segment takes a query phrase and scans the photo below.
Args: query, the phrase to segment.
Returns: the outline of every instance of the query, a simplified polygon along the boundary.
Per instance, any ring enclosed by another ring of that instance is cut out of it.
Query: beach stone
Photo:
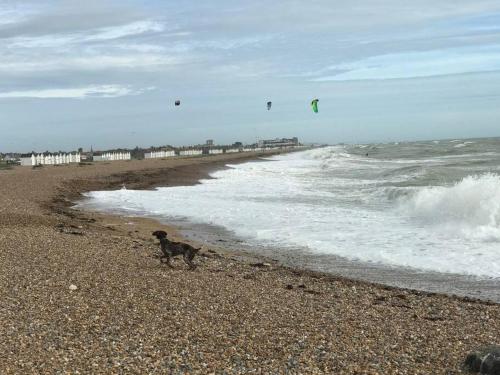
[[[271,266],[271,264],[269,263],[262,262],[259,262],[251,264],[251,266],[259,268],[270,268]]]
[[[473,374],[488,375],[500,375],[500,346],[494,345],[491,345],[480,348],[474,352],[469,354],[466,358],[463,365],[464,369],[469,373]]]
[[[76,285],[72,284],[69,286],[69,288],[72,292],[73,291],[77,290],[78,288]]]

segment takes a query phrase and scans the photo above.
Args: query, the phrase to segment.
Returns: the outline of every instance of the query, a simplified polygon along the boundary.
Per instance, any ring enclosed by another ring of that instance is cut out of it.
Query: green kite
[[[311,106],[314,113],[318,113],[318,103],[319,99],[314,99],[313,101],[312,99]]]

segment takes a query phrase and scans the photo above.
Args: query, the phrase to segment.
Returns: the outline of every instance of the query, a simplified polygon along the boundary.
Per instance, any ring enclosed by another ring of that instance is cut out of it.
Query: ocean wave
[[[326,160],[335,159],[341,157],[348,158],[352,156],[342,147],[338,147],[332,146],[330,147],[325,147],[311,150],[303,154],[304,157],[316,160]]]
[[[467,142],[460,143],[455,145],[454,148],[460,148],[465,147],[469,145],[476,143],[471,141],[465,141]]]
[[[500,241],[500,175],[491,173],[469,176],[451,186],[445,187],[440,186],[423,188],[401,202],[401,207],[410,215],[424,220],[445,229],[457,232],[467,237],[485,241]]]
[[[355,155],[350,154],[344,147],[336,146],[322,148],[313,150],[302,154],[303,158],[307,160],[311,160],[315,162],[319,161],[319,167],[323,170],[327,169],[331,169],[340,167],[345,166],[349,163],[356,163],[362,159]]]
[[[393,169],[386,170],[381,173],[380,177],[384,179],[388,177],[399,176],[403,175],[408,176],[412,176],[421,175],[425,170],[425,168],[421,165],[408,165],[410,166],[405,166]]]

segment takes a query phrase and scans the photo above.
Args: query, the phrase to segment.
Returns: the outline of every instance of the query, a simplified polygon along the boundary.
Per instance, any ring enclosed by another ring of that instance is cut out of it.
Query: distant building
[[[0,156],[0,160],[8,164],[20,164],[20,156],[23,156],[19,154],[2,154],[4,155]]]
[[[183,149],[185,150],[180,150],[179,153],[180,156],[196,156],[201,155],[203,154],[203,150],[199,149]]]
[[[73,154],[62,153],[54,154],[49,153],[35,154],[34,153],[29,156],[24,156],[20,158],[20,164],[23,166],[49,165],[59,165],[73,163],[79,163],[81,160],[81,156],[79,153]]]
[[[129,152],[107,152],[99,153],[95,152],[93,156],[93,161],[110,161],[127,160],[131,160],[131,153]]]
[[[261,148],[272,148],[291,147],[298,146],[299,142],[297,137],[292,137],[294,138],[279,138],[267,140],[259,140],[258,143],[258,147]]]
[[[175,155],[175,151],[173,150],[167,150],[169,151],[163,150],[159,150],[161,151],[155,151],[147,152],[144,154],[144,158],[147,159],[155,158],[159,158],[174,157]]]
[[[212,139],[208,139],[206,142],[207,147],[208,146],[212,146],[214,145],[214,141]]]

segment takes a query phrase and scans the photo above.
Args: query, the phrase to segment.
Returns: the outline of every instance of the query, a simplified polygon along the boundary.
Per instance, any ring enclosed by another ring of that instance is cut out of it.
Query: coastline
[[[495,279],[480,278],[457,274],[426,271],[350,260],[330,254],[316,254],[306,249],[297,248],[294,252],[280,249],[279,245],[267,248],[243,244],[245,241],[217,225],[195,224],[185,221],[145,215],[130,216],[125,212],[107,212],[112,215],[131,217],[138,220],[145,218],[160,223],[173,234],[178,241],[190,242],[196,247],[210,247],[227,254],[231,254],[254,262],[259,261],[270,262],[299,271],[306,271],[363,282],[373,283],[382,287],[392,287],[429,293],[439,293],[447,295],[481,300],[488,302],[500,303],[500,281]],[[163,176],[160,180],[145,178],[135,189],[141,190],[159,187],[172,186],[185,186],[198,184],[200,180],[209,178],[210,173],[225,167],[225,163],[217,163],[211,164],[204,164],[186,174],[177,169],[173,175]],[[83,203],[77,208],[86,211],[93,208]],[[115,183],[105,187],[110,189],[122,187],[121,183]],[[260,160],[251,158],[244,158],[236,163]],[[106,213],[97,209],[97,212]],[[124,182],[128,177],[123,177]]]
[[[499,333],[500,305],[471,299],[408,290],[281,266],[271,261],[269,266],[253,266],[259,258],[241,258],[238,250],[217,248],[214,253],[205,248],[196,260],[200,268],[189,273],[178,259],[173,271],[161,266],[155,255],[159,248],[150,235],[151,229],[164,228],[176,238],[181,238],[175,228],[150,219],[125,217],[71,209],[72,203],[85,191],[125,187],[137,189],[193,184],[225,164],[252,160],[259,155],[240,157],[220,157],[144,162],[120,162],[98,166],[47,168],[39,171],[14,169],[0,173],[0,180],[7,176],[16,194],[3,185],[3,204],[0,215],[2,259],[0,263],[4,276],[1,280],[8,306],[0,311],[3,335],[0,344],[0,358],[8,358],[0,366],[2,373],[25,371],[36,363],[63,371],[153,371],[177,373],[219,373],[231,367],[235,374],[257,369],[264,372],[281,371],[316,373],[397,373],[422,374],[457,373],[466,354],[481,344],[491,343]],[[45,186],[46,190],[32,197],[31,190]],[[68,289],[70,282],[77,286],[76,292]],[[21,349],[27,345],[31,349],[29,353]]]

